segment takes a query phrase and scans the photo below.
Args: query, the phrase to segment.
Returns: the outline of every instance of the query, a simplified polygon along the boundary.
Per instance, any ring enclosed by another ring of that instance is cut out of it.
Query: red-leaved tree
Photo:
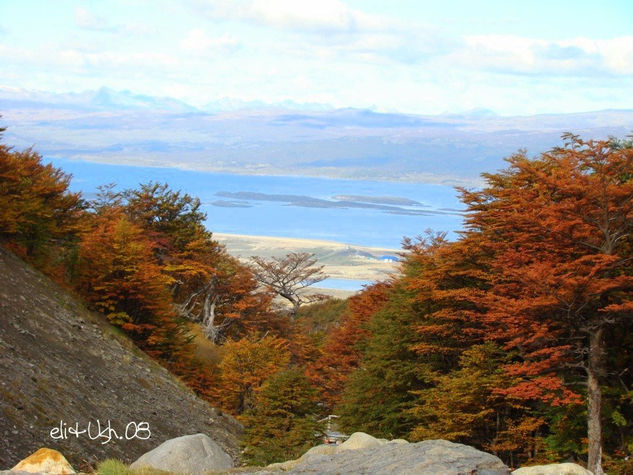
[[[464,200],[469,205],[467,239],[475,239],[494,256],[489,289],[476,302],[487,310],[479,315],[491,328],[490,338],[502,339],[508,348],[518,349],[523,358],[507,368],[511,375],[524,377],[511,391],[514,397],[539,398],[554,405],[572,402],[579,397],[568,389],[558,375],[561,367],[576,366],[584,371],[587,386],[588,468],[597,474],[603,473],[601,467],[602,439],[600,381],[606,373],[604,340],[605,330],[616,327],[633,315],[633,266],[631,233],[633,229],[633,149],[619,146],[610,141],[585,141],[567,134],[565,147],[555,149],[531,161],[521,152],[509,158],[509,168],[499,173],[485,175],[487,186],[483,191],[473,192],[463,191]]]

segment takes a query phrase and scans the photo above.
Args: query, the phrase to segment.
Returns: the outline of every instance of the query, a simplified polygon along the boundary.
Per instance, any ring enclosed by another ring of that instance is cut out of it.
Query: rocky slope
[[[53,448],[63,453],[76,468],[84,468],[108,457],[118,458],[128,463],[168,439],[187,434],[206,433],[235,459],[238,454],[237,441],[241,428],[234,419],[217,411],[198,398],[167,371],[152,361],[98,315],[87,311],[71,294],[0,247],[0,469],[10,467],[42,446]],[[73,435],[69,428],[87,429],[90,422],[91,433]],[[101,434],[97,429],[97,420],[101,425]]]

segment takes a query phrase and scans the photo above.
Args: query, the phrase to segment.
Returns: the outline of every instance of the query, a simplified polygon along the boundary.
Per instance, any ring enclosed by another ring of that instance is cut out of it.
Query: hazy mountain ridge
[[[488,111],[472,111],[461,114],[426,116],[353,109],[320,110],[314,105],[307,105],[305,110],[292,109],[296,104],[271,105],[225,101],[230,110],[222,110],[222,102],[206,105],[203,111],[175,99],[137,95],[127,91],[114,91],[106,88],[75,94],[55,94],[0,88],[0,112],[8,129],[5,134],[8,141],[19,147],[34,145],[45,156],[114,163],[159,166],[250,174],[325,176],[373,180],[392,180],[469,185],[478,184],[480,172],[496,170],[504,166],[503,158],[524,147],[531,156],[561,144],[561,133],[569,131],[593,138],[622,137],[633,131],[633,110],[610,110],[569,114],[548,114],[519,117],[502,117]],[[230,108],[242,106],[247,109],[235,110]]]

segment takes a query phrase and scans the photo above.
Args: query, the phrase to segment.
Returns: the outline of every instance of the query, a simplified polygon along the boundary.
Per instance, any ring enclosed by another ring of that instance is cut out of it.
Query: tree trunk
[[[217,295],[212,295],[210,290],[205,299],[203,309],[204,315],[202,324],[204,333],[206,337],[214,343],[216,343],[219,337],[219,328],[215,324],[215,311],[217,299]]]
[[[297,317],[299,310],[300,306],[300,302],[297,300],[292,300],[293,308],[292,312],[291,313],[291,319],[293,320]]]
[[[587,418],[588,426],[588,469],[596,475],[601,475],[604,473],[601,466],[602,448],[601,407],[601,391],[599,379],[603,368],[603,329],[599,328],[590,334],[589,360],[587,370],[588,377],[587,382],[587,400],[588,414]]]

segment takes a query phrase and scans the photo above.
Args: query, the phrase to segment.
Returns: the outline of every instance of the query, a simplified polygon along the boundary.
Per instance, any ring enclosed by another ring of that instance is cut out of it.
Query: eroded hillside
[[[187,434],[206,433],[234,458],[238,455],[237,440],[241,428],[238,422],[199,399],[167,371],[151,360],[99,316],[90,312],[68,292],[0,247],[0,391],[0,469],[8,468],[40,447],[45,446],[59,450],[77,467],[83,467],[108,457],[115,457],[128,462],[167,439]],[[54,429],[62,424],[62,429],[77,426],[84,430],[91,421],[93,441],[86,432],[78,436]],[[141,422],[148,422],[151,437],[146,441],[146,430],[140,430],[137,437],[131,437]],[[104,437],[108,421],[121,439]],[[97,437],[96,422],[101,424],[103,437]],[[124,436],[128,423],[137,423],[128,427],[129,440]]]

